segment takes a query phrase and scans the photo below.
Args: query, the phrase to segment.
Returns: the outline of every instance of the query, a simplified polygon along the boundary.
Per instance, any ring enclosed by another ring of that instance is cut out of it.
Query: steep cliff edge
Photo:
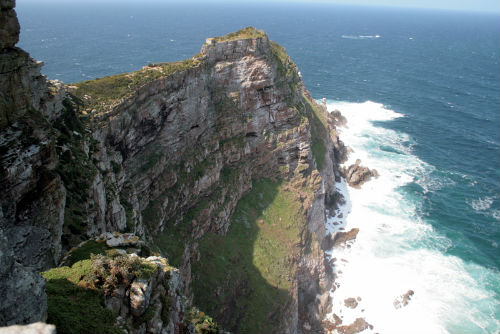
[[[336,157],[346,153],[335,132],[335,121],[322,106],[315,103],[303,85],[296,67],[283,49],[258,30],[247,28],[235,33],[207,40],[199,54],[184,62],[151,64],[138,71],[67,85],[46,79],[39,73],[41,64],[14,46],[18,38],[6,38],[0,53],[0,140],[1,192],[0,231],[4,240],[0,259],[9,263],[0,279],[2,294],[11,290],[16,267],[31,273],[38,289],[17,291],[17,299],[32,298],[42,301],[38,310],[8,312],[16,298],[2,296],[0,324],[27,323],[43,319],[45,310],[43,280],[35,273],[58,265],[69,250],[83,241],[97,237],[106,232],[129,232],[139,236],[153,251],[162,255],[179,270],[187,305],[195,304],[213,316],[227,330],[244,333],[289,333],[322,331],[321,322],[326,312],[332,280],[322,249],[326,206],[335,206],[335,178],[339,176]],[[0,35],[14,36],[20,32],[14,23],[13,1],[3,0]],[[21,301],[16,305],[21,309],[26,306]]]

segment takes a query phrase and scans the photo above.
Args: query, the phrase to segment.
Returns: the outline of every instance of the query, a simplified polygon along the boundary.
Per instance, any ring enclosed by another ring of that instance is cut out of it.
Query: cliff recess
[[[281,46],[269,40],[264,32],[251,28],[207,40],[198,55],[183,62],[150,64],[137,71],[68,85],[47,79],[39,73],[41,65],[15,46],[19,32],[13,1],[3,1],[0,34],[2,41],[0,56],[0,160],[1,164],[0,223],[2,243],[2,296],[0,307],[3,316],[16,299],[27,301],[16,304],[25,311],[0,318],[0,324],[28,323],[44,319],[45,304],[44,280],[36,273],[62,264],[84,242],[111,233],[132,233],[147,248],[178,269],[183,309],[195,304],[213,316],[222,327],[235,332],[258,333],[302,333],[323,331],[321,322],[328,309],[332,277],[321,246],[325,237],[325,211],[335,205],[335,179],[339,177],[337,157],[345,150],[335,131],[335,119],[313,100],[301,81],[297,68]],[[18,289],[15,297],[3,297],[17,270],[24,270],[23,278],[32,277],[36,289]],[[147,324],[148,332],[178,333],[181,327]],[[31,297],[41,301],[36,311],[26,307]],[[123,307],[111,301],[107,307],[118,315]],[[121,319],[141,316],[142,311]],[[181,315],[172,322],[184,323]]]

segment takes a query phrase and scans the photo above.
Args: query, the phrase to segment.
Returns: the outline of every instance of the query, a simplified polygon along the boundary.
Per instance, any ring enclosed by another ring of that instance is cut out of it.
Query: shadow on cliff
[[[282,189],[282,184],[265,179],[253,181],[253,189],[240,200],[234,213],[229,231],[225,236],[208,233],[199,242],[200,260],[193,263],[193,282],[194,304],[217,320],[222,327],[235,333],[279,333],[284,331],[287,326],[283,323],[283,319],[292,320],[285,312],[290,309],[293,299],[291,294],[295,261],[294,256],[300,240],[300,204],[293,200],[295,195]]]

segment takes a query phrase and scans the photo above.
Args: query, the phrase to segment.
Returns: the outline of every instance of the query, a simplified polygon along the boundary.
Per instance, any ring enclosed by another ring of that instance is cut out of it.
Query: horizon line
[[[167,4],[181,4],[188,3],[209,4],[213,3],[237,5],[268,4],[321,4],[348,7],[381,8],[419,10],[445,11],[467,13],[477,13],[500,14],[500,5],[496,8],[461,8],[445,6],[421,6],[413,4],[406,5],[400,4],[368,3],[362,2],[367,0],[359,0],[360,2],[344,2],[347,0],[252,0],[245,0],[236,2],[229,0],[143,0],[45,0],[43,4],[52,3],[67,4],[79,4],[98,3],[103,4],[118,3],[122,4],[126,3],[133,4],[156,3]],[[41,4],[39,0],[16,0],[16,7],[22,6],[26,4]]]

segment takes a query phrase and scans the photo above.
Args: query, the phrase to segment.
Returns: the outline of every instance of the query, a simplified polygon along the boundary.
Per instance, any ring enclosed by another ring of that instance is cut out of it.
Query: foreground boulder
[[[74,259],[76,254],[82,259],[69,266],[54,268],[43,273],[47,282],[48,304],[48,322],[55,324],[60,333],[126,333],[133,334],[148,333],[152,334],[181,333],[195,333],[198,327],[207,329],[206,333],[217,333],[218,327],[212,319],[190,305],[187,300],[181,293],[184,289],[184,283],[178,269],[170,266],[165,258],[155,255],[144,257],[139,256],[135,253],[148,252],[137,248],[121,249],[107,247],[106,235],[94,241],[83,243],[80,247],[73,249],[67,261]],[[134,235],[115,234],[115,238],[122,240],[134,240]],[[99,248],[95,246],[100,244],[100,254],[92,254]]]

